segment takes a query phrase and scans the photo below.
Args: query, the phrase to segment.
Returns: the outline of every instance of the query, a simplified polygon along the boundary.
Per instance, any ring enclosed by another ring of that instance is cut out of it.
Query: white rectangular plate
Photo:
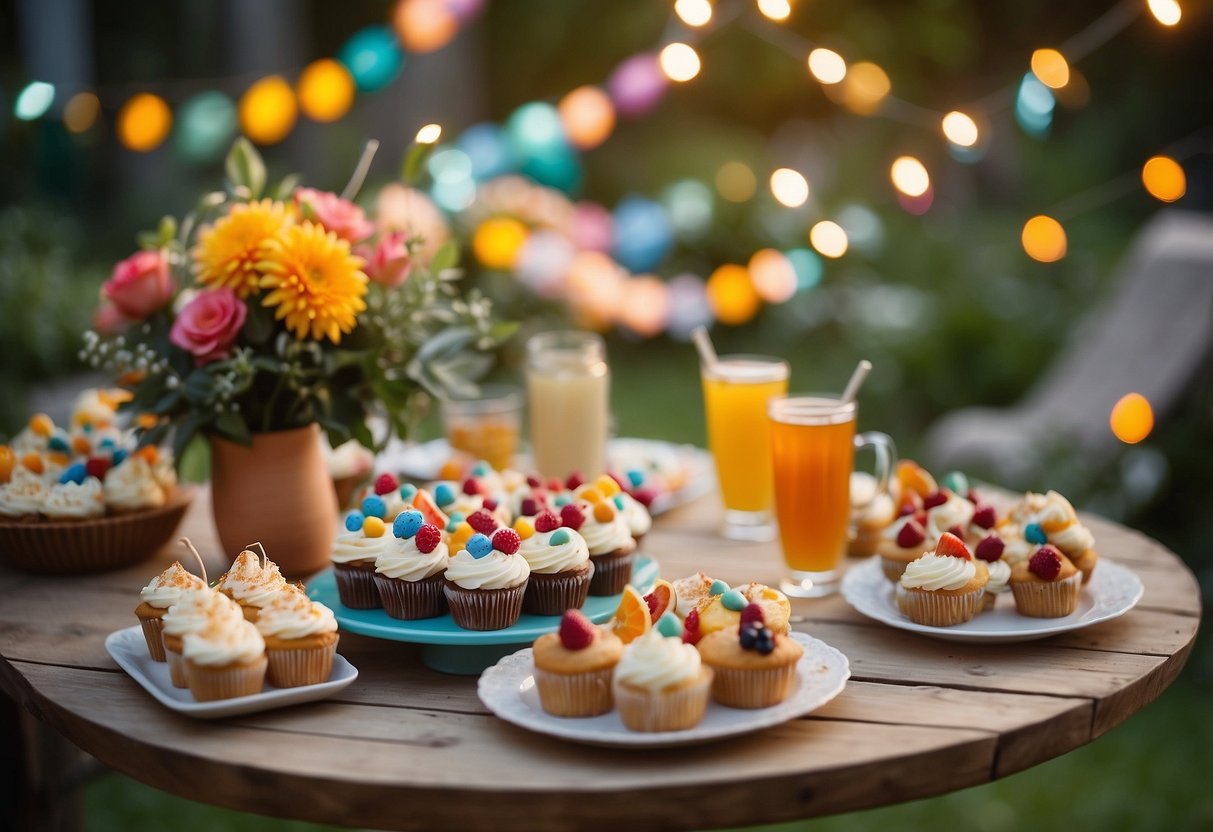
[[[135,625],[112,633],[106,638],[105,647],[115,662],[159,702],[170,709],[194,718],[211,719],[239,715],[323,699],[345,688],[357,678],[358,672],[340,653],[334,657],[333,671],[328,681],[319,684],[290,688],[276,688],[267,684],[260,694],[210,702],[196,702],[188,690],[174,687],[171,682],[167,663],[154,661],[149,654],[141,626]]]

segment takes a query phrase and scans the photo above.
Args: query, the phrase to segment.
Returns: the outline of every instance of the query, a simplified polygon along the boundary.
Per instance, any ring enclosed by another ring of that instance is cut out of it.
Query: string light
[[[911,197],[919,197],[926,193],[930,187],[930,178],[927,170],[920,160],[911,156],[903,156],[896,159],[892,164],[890,170],[890,177],[895,188],[902,193]]]
[[[969,116],[959,111],[951,111],[945,115],[941,121],[941,128],[948,141],[957,146],[967,148],[974,146],[978,142],[979,132],[976,122]]]
[[[1144,187],[1150,195],[1163,202],[1173,202],[1181,198],[1186,193],[1186,178],[1183,168],[1172,158],[1160,155],[1150,158],[1143,166],[1141,176]]]
[[[757,5],[760,12],[766,17],[774,21],[779,22],[786,20],[790,15],[792,10],[789,0],[757,0]]]
[[[598,87],[587,85],[571,90],[559,103],[557,109],[568,140],[575,147],[581,150],[588,150],[598,146],[609,137],[614,128],[616,119],[615,108],[608,95]]]
[[[808,56],[807,63],[809,71],[818,82],[827,85],[833,85],[843,81],[847,73],[847,66],[845,60],[835,51],[820,47],[812,50]]]
[[[888,76],[882,68],[872,62],[859,62],[850,67],[844,78],[841,94],[843,104],[854,112],[861,115],[871,115],[878,111],[891,90],[891,83]]]
[[[835,222],[826,220],[818,222],[810,229],[809,240],[814,249],[823,256],[833,259],[841,258],[846,252],[848,247],[848,240],[845,230]]]
[[[160,146],[168,136],[172,123],[172,113],[164,99],[149,93],[142,93],[134,96],[126,101],[119,110],[116,121],[116,133],[121,144],[128,149],[137,152],[149,152]]]
[[[711,21],[713,10],[709,0],[675,0],[674,11],[683,22],[689,26],[696,27],[703,27]]]
[[[803,175],[796,171],[789,168],[781,168],[776,170],[771,174],[769,183],[772,194],[779,203],[789,208],[797,208],[801,206],[809,199],[809,184]]]
[[[1069,64],[1065,58],[1059,51],[1049,48],[1035,50],[1031,57],[1030,65],[1032,71],[1041,82],[1052,89],[1061,89],[1069,82],[1070,74]]]
[[[1109,420],[1111,430],[1118,440],[1127,444],[1136,444],[1142,441],[1151,433],[1154,423],[1154,415],[1150,403],[1146,397],[1133,391],[1125,395],[1118,400],[1112,409]]]
[[[31,81],[17,96],[14,103],[14,116],[21,120],[30,121],[40,118],[50,109],[55,97],[55,89],[52,84],[40,81]]]
[[[717,173],[715,180],[717,190],[724,199],[731,202],[742,203],[752,198],[757,188],[757,180],[752,170],[742,162],[736,161],[731,161],[724,164]]]
[[[392,83],[398,75],[404,63],[404,56],[394,31],[386,26],[369,26],[355,33],[338,52],[337,59],[348,68],[359,90],[368,92],[380,90]]]
[[[90,92],[81,92],[72,96],[65,106],[63,116],[64,125],[68,131],[77,134],[87,131],[96,121],[100,114],[100,102],[97,96]]]
[[[1148,8],[1152,15],[1160,24],[1170,27],[1180,23],[1183,11],[1176,0],[1148,0]]]
[[[507,270],[513,267],[519,251],[527,239],[528,229],[518,220],[507,217],[496,217],[487,220],[480,225],[473,234],[472,245],[473,251],[478,261],[488,269]]]
[[[622,296],[618,311],[619,323],[641,337],[652,337],[664,329],[669,318],[670,306],[669,293],[665,282],[651,275],[640,275],[622,283]]]
[[[768,248],[755,252],[749,261],[748,268],[755,290],[762,299],[770,303],[782,303],[792,297],[797,290],[798,280],[797,272],[791,260],[781,252]]]
[[[1031,218],[1024,225],[1021,236],[1022,245],[1029,257],[1040,262],[1049,263],[1058,261],[1065,256],[1067,249],[1067,239],[1064,229],[1058,221],[1046,215],[1039,215]]]
[[[761,305],[761,299],[746,268],[736,264],[725,264],[718,267],[710,276],[706,285],[707,299],[717,320],[727,325],[740,325],[748,322],[756,315]]]
[[[256,82],[241,96],[238,107],[239,123],[244,134],[253,142],[264,145],[274,144],[284,139],[293,128],[297,118],[296,100],[291,86],[280,76],[269,76]]]
[[[174,143],[178,152],[188,160],[200,163],[210,162],[221,157],[226,150],[237,128],[236,106],[228,96],[217,90],[207,90],[192,96],[181,104],[177,112],[177,126],[174,133]]]
[[[306,116],[317,122],[333,122],[344,116],[352,105],[355,93],[355,86],[353,77],[345,66],[336,60],[326,58],[315,61],[307,66],[300,75],[296,85],[299,107]]]
[[[435,51],[447,45],[459,31],[459,20],[444,0],[402,0],[396,6],[393,16],[393,28],[406,50],[416,53],[427,53]]]
[[[663,73],[671,80],[677,82],[685,82],[694,78],[699,74],[701,66],[700,58],[696,52],[690,45],[678,41],[667,45],[660,51],[659,62]]]
[[[437,143],[442,134],[442,126],[436,123],[429,123],[420,128],[416,134],[415,139],[416,143],[424,145],[431,145]]]

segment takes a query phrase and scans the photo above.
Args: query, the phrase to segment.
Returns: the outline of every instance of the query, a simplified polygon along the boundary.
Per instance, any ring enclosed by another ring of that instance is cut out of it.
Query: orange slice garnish
[[[419,489],[412,499],[413,506],[422,513],[425,522],[437,526],[440,530],[444,530],[449,522],[449,518],[437,505],[430,494],[425,489]]]
[[[671,583],[658,577],[651,592],[643,598],[649,608],[651,622],[655,624],[660,617],[666,612],[675,612],[677,605],[677,595]]]
[[[620,604],[615,613],[612,621],[614,634],[625,644],[629,643],[648,631],[652,625],[648,604],[636,589],[629,584],[624,590]]]
[[[900,460],[896,467],[896,475],[904,490],[911,490],[920,496],[925,497],[937,491],[939,487],[931,474],[912,460]]]

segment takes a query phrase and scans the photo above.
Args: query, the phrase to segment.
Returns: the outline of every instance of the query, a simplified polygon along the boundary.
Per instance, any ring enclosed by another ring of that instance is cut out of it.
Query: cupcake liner
[[[56,522],[38,520],[31,522],[6,518],[0,521],[0,563],[25,572],[67,575],[111,571],[148,559],[172,538],[192,500],[193,489],[178,488],[171,499],[162,507],[85,520]]]
[[[1039,618],[1060,618],[1071,614],[1076,610],[1078,596],[1082,585],[1082,572],[1076,572],[1072,577],[1063,580],[1051,582],[1025,581],[1014,581],[1010,584],[1018,613],[1025,616]]]
[[[684,730],[693,727],[701,721],[705,712],[714,674],[710,668],[701,667],[700,677],[691,684],[671,690],[650,691],[629,686],[616,681],[613,688],[615,703],[622,721],[629,730],[641,732],[658,732]]]
[[[996,594],[993,594],[986,592],[983,600],[982,611],[989,611],[994,608],[996,601]]]
[[[448,580],[444,580],[444,591],[455,624],[464,629],[480,631],[503,629],[515,624],[520,615],[529,579],[518,586],[487,590],[483,589],[467,590]]]
[[[895,583],[899,583],[900,579],[909,563],[881,556],[881,563],[882,572],[887,579]]]
[[[546,713],[560,717],[592,717],[608,712],[613,706],[612,684],[613,666],[601,670],[572,674],[562,674],[546,671],[536,667],[534,675],[541,704]]]
[[[588,562],[584,568],[551,574],[530,573],[522,609],[528,613],[538,615],[561,615],[569,609],[580,609],[586,602],[596,568],[594,562]]]
[[[266,680],[275,687],[284,688],[324,683],[332,675],[333,661],[338,640],[334,638],[333,643],[307,647],[280,649],[266,648],[267,663]]]
[[[768,707],[779,703],[789,695],[796,677],[797,661],[790,661],[786,665],[759,669],[745,669],[713,667],[715,676],[712,683],[711,698],[719,704],[734,708],[751,709]]]
[[[591,561],[596,567],[589,586],[588,594],[595,596],[609,596],[621,594],[631,578],[633,565],[635,558],[635,550],[625,553],[617,551],[597,556],[591,555]]]
[[[173,650],[166,645],[165,648],[165,654],[170,673],[170,680],[173,686],[179,688],[188,688],[188,682],[186,672],[185,661],[182,652]]]
[[[140,622],[149,653],[153,661],[160,662],[166,662],[166,658],[162,635],[163,627],[163,616],[144,619],[140,617]]]
[[[365,567],[342,564],[333,564],[341,604],[352,609],[377,609],[383,606],[375,580],[375,574],[373,562]]]
[[[434,575],[419,581],[410,581],[392,578],[376,573],[374,579],[384,609],[389,617],[404,620],[416,620],[436,617],[445,614],[448,608],[444,590],[444,579],[441,574]]]
[[[883,527],[867,528],[861,526],[856,529],[855,539],[850,542],[848,548],[848,554],[852,557],[868,557],[874,554],[881,539]]]
[[[213,667],[200,665],[185,659],[186,675],[190,692],[198,702],[221,700],[257,694],[261,692],[265,678],[268,661],[264,654],[251,663]]]
[[[942,594],[938,592],[907,590],[899,584],[896,591],[897,605],[902,614],[915,623],[927,626],[945,627],[963,623],[972,619],[981,609],[984,603],[985,589],[981,588],[960,595]]]

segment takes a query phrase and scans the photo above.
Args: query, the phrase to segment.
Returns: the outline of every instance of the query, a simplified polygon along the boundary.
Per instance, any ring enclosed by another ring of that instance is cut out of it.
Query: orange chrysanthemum
[[[259,263],[264,259],[266,244],[278,236],[294,221],[283,204],[266,199],[261,201],[234,205],[228,214],[199,232],[197,245],[192,252],[196,264],[197,280],[204,285],[230,288],[242,299],[260,289],[262,273]]]
[[[256,266],[262,274],[260,286],[269,290],[261,303],[267,307],[276,307],[275,317],[280,320],[300,339],[310,336],[317,341],[327,337],[334,343],[339,343],[342,334],[351,332],[356,323],[357,314],[366,308],[363,298],[367,290],[367,275],[361,270],[364,260],[351,254],[349,243],[309,221],[290,226],[263,246],[262,259]]]

